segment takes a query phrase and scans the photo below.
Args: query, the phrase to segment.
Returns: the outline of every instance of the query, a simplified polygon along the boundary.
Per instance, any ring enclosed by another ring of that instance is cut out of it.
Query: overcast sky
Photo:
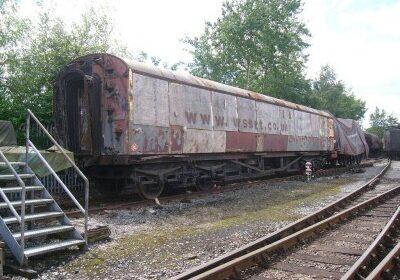
[[[311,45],[307,50],[309,60],[307,66],[307,75],[310,79],[316,77],[322,65],[329,64],[334,68],[339,78],[351,87],[356,96],[367,102],[368,111],[363,125],[368,126],[368,118],[370,113],[377,106],[396,116],[400,119],[400,54],[400,1],[388,0],[306,0],[304,4],[302,16],[312,34],[309,41]],[[190,61],[191,57],[184,49],[185,47],[180,41],[183,37],[200,35],[204,29],[204,21],[214,21],[220,14],[223,0],[109,0],[87,1],[78,0],[60,1],[42,0],[45,6],[50,5],[54,7],[56,14],[68,21],[77,20],[82,10],[88,5],[97,6],[104,2],[109,7],[110,15],[114,18],[117,31],[121,40],[135,53],[142,51],[160,58],[172,64],[178,61]],[[25,15],[30,15],[34,13],[33,0],[21,0]]]

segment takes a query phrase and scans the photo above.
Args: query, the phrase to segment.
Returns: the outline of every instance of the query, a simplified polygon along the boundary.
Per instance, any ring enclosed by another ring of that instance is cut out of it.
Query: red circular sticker
[[[139,146],[135,143],[134,142],[131,146],[131,148],[130,148],[132,152],[136,152],[138,150]]]

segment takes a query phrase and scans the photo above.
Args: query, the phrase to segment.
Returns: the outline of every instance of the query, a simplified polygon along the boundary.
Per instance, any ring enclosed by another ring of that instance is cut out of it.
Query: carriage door
[[[92,122],[94,121],[100,124],[100,96],[98,82],[97,78],[85,75],[79,72],[72,72],[65,77],[64,82],[65,98],[66,132],[67,148],[77,154],[85,155],[86,154],[97,154],[100,150],[99,143],[101,131],[98,125],[92,128]]]

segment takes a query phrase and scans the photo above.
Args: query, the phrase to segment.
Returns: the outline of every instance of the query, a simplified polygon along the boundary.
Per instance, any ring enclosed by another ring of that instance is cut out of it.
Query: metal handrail
[[[68,188],[56,173],[54,170],[46,160],[41,154],[40,152],[33,143],[29,140],[28,141],[29,145],[34,151],[39,158],[47,168],[52,174],[60,185],[62,186],[64,190],[75,204],[79,209],[82,213],[85,213],[85,210],[70,191]]]
[[[24,236],[25,232],[25,201],[26,191],[25,184],[13,167],[12,165],[5,156],[1,150],[0,152],[0,156],[7,166],[9,168],[16,179],[19,185],[22,189],[21,196],[21,215],[19,215],[15,208],[10,201],[4,192],[2,188],[0,188],[0,194],[3,199],[11,211],[12,213],[20,224],[20,246],[21,258],[24,258],[25,242]]]
[[[85,184],[85,207],[83,208],[80,204],[75,198],[65,185],[64,183],[61,184],[64,189],[67,193],[72,199],[84,215],[85,217],[85,223],[84,227],[85,235],[85,241],[87,246],[88,226],[89,190],[89,181],[85,175],[82,172],[71,158],[66,154],[64,150],[57,142],[33,113],[29,108],[27,111],[27,135],[29,138],[29,131],[30,117],[34,120],[42,130],[51,141],[65,157],[76,171],[80,177],[84,180]],[[39,158],[43,161],[48,168],[50,168],[54,176],[54,171],[44,158],[42,157],[40,153],[29,139],[27,137],[27,142],[26,147],[27,151],[26,152],[28,155],[28,150],[30,145],[34,150],[38,156],[40,154]],[[60,178],[56,176],[57,181],[62,182]]]

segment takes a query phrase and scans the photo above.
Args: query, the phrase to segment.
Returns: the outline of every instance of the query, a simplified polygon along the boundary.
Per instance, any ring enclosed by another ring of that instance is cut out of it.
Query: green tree
[[[148,52],[142,51],[137,55],[130,58],[132,59],[141,62],[146,63],[150,63],[154,65],[155,66],[161,66],[166,69],[174,70],[175,71],[181,68],[184,64],[182,61],[177,62],[171,65],[164,61],[162,59],[155,56],[149,56]]]
[[[1,63],[0,68],[1,81],[0,94],[0,118],[12,121],[18,133],[19,139],[23,136],[20,129],[25,120],[26,109],[29,108],[35,112],[41,120],[52,121],[52,106],[53,84],[61,68],[74,58],[88,53],[103,52],[108,52],[125,55],[127,51],[113,36],[113,24],[107,10],[98,7],[90,8],[83,13],[79,22],[74,23],[70,29],[65,28],[66,24],[62,19],[54,17],[51,10],[45,10],[39,14],[39,20],[34,22],[26,18],[17,17],[18,5],[11,1],[7,1],[0,6],[1,17],[0,36]]]
[[[359,120],[363,118],[366,111],[366,107],[365,102],[355,97],[351,90],[347,88],[344,82],[337,79],[335,71],[328,65],[324,65],[321,69],[319,76],[316,80],[312,81],[312,90],[309,96],[309,105],[315,108],[328,111],[337,117],[344,118],[349,118]]]
[[[17,4],[13,1],[9,0],[0,0],[0,115],[9,115],[10,109],[6,101],[7,97],[6,95],[7,87],[7,80],[10,75],[10,71],[12,71],[11,64],[15,61],[17,61],[17,52],[16,50],[21,43],[26,41],[27,32],[29,24],[16,16],[18,8]]]
[[[193,56],[193,62],[187,65],[192,74],[213,80],[297,102],[304,103],[305,94],[309,89],[309,85],[304,76],[303,71],[307,57],[303,52],[308,45],[306,39],[311,35],[299,16],[302,10],[302,2],[298,0],[233,0],[224,2],[221,16],[213,23],[207,22],[203,33],[200,37],[188,38],[184,40]]]
[[[377,107],[376,106],[374,113],[370,114],[369,120],[370,126],[367,130],[367,131],[376,135],[380,138],[382,139],[384,135],[385,130],[386,130],[391,127],[395,127],[400,126],[400,124],[397,118],[392,114],[389,115],[384,109],[381,110]]]

